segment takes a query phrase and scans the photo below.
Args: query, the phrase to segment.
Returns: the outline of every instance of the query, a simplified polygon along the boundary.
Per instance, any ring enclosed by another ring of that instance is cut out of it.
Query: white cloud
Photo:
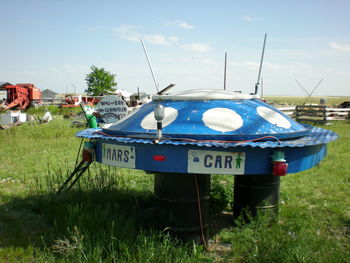
[[[185,51],[200,52],[207,52],[213,49],[209,46],[204,44],[198,43],[192,43],[190,44],[183,45],[181,46]]]
[[[177,43],[178,42],[178,38],[174,36],[170,36],[172,37],[168,37],[168,40],[174,43]]]
[[[247,62],[243,62],[243,66],[244,66],[249,69],[252,70],[258,70],[259,68],[259,63],[251,61],[245,61]]]
[[[272,63],[265,61],[264,63],[263,61],[262,70],[264,70],[265,69],[269,71],[278,71],[282,69],[286,69],[287,68],[281,65]],[[250,70],[258,71],[260,66],[260,63],[251,61],[246,61],[241,63],[242,66]]]
[[[341,44],[334,42],[330,42],[329,45],[333,48],[340,51],[345,51],[350,52],[350,44]]]
[[[167,37],[159,34],[149,35],[143,35],[137,31],[137,27],[136,26],[128,25],[123,25],[121,26],[112,30],[117,33],[121,38],[131,41],[135,42],[139,41],[140,37],[142,37],[147,41],[153,44],[164,45],[170,45],[177,44],[178,42],[178,38],[174,36]]]
[[[203,58],[199,60],[201,61],[199,62],[202,62],[204,64],[212,65],[216,62],[212,59],[210,58]]]
[[[145,35],[144,38],[149,42],[153,44],[164,45],[172,45],[177,43],[178,42],[178,38],[173,36],[169,37],[164,36],[159,34],[154,34],[156,35]]]
[[[178,24],[178,26],[183,28],[186,29],[194,29],[194,26],[186,23],[187,22],[182,22]]]
[[[264,61],[262,67],[262,71],[265,72],[277,72],[282,73],[297,74],[301,72],[313,71],[316,69],[313,69],[312,65],[308,64],[299,63],[281,64],[272,63],[267,61]],[[238,62],[231,62],[228,64],[238,69],[251,71],[255,71],[258,72],[260,66],[260,62],[248,61],[242,61]]]
[[[139,41],[140,35],[137,31],[136,32],[137,27],[130,25],[123,25],[117,28],[114,28],[113,31],[119,34],[119,36],[127,40],[132,41],[134,42]]]
[[[262,20],[258,17],[256,17],[245,15],[244,16],[243,14],[242,19],[248,22],[259,22]]]
[[[190,29],[194,29],[194,26],[185,22],[184,22],[180,20],[174,20],[176,21],[167,22],[166,25],[173,26],[175,26],[183,28],[188,30]]]

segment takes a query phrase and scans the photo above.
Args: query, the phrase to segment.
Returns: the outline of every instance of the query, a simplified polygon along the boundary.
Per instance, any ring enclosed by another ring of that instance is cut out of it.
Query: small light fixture
[[[285,176],[287,173],[288,168],[288,164],[285,162],[273,162],[273,166],[272,171],[273,175],[278,176]]]
[[[153,160],[155,161],[162,162],[166,160],[166,156],[164,155],[153,155]]]
[[[157,140],[161,140],[162,136],[162,121],[164,118],[164,108],[161,104],[157,104],[155,107],[154,112],[154,118],[156,119],[157,123]]]
[[[164,108],[161,104],[157,104],[155,107],[154,112],[154,116],[157,121],[162,121],[164,118]]]
[[[84,145],[82,152],[82,159],[86,162],[93,162],[95,158],[95,146],[93,142],[85,142]]]
[[[288,168],[288,164],[285,159],[285,155],[284,152],[280,151],[275,151],[272,156],[271,155],[273,161],[272,164],[272,174],[276,176],[285,176],[287,173]]]

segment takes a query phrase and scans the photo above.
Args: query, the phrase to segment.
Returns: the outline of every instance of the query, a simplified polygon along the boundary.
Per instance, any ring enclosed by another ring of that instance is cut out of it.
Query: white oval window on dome
[[[226,108],[213,108],[204,112],[202,120],[206,126],[214,130],[222,132],[227,132],[234,131],[242,127],[243,123],[241,116],[234,111],[230,109]]]
[[[289,120],[279,113],[269,108],[262,106],[260,106],[256,109],[259,116],[260,116],[267,121],[272,124],[279,127],[285,128],[287,129],[291,127],[291,124]]]
[[[175,121],[178,115],[178,111],[174,108],[170,107],[165,107],[164,110],[164,118],[162,122],[162,126],[163,128],[167,126],[173,122],[174,121]],[[157,122],[154,116],[154,111],[150,112],[152,113],[147,114],[141,122],[141,126],[143,129],[150,130],[156,130],[157,128]]]

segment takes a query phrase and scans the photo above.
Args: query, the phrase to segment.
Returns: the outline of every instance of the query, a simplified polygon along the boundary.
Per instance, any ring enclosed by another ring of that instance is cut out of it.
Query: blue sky
[[[268,34],[262,75],[265,94],[272,95],[289,95],[302,96],[306,94],[296,83],[295,78],[310,92],[320,80],[324,79],[314,95],[350,95],[350,1],[343,0],[323,1],[306,0],[282,1],[205,1],[132,1],[80,1],[0,0],[1,11],[0,34],[0,80],[15,83],[33,83],[43,90],[47,88],[59,92],[83,92],[86,87],[85,77],[89,72],[92,65],[103,67],[117,76],[118,88],[134,93],[138,88],[149,93],[155,93],[155,88],[139,38],[143,38],[158,81],[161,88],[173,83],[177,84],[173,91],[200,88],[223,89],[224,52],[228,52],[227,79],[227,90],[240,90],[245,93],[252,92],[257,78],[264,33]]]

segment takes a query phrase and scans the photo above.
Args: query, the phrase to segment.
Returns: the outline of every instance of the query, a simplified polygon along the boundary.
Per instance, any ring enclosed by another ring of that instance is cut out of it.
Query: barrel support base
[[[154,215],[157,226],[162,230],[166,230],[173,236],[185,242],[206,243],[208,237],[209,207],[210,183],[210,175],[206,174],[190,174],[168,173],[156,173],[154,182],[155,204]],[[200,201],[198,207],[198,198]],[[198,188],[198,197],[197,195]]]
[[[235,220],[242,217],[243,221],[247,223],[251,221],[251,219],[258,217],[267,220],[268,223],[274,223],[277,219],[279,207],[280,185],[280,177],[272,175],[235,175],[234,188],[233,216]]]

